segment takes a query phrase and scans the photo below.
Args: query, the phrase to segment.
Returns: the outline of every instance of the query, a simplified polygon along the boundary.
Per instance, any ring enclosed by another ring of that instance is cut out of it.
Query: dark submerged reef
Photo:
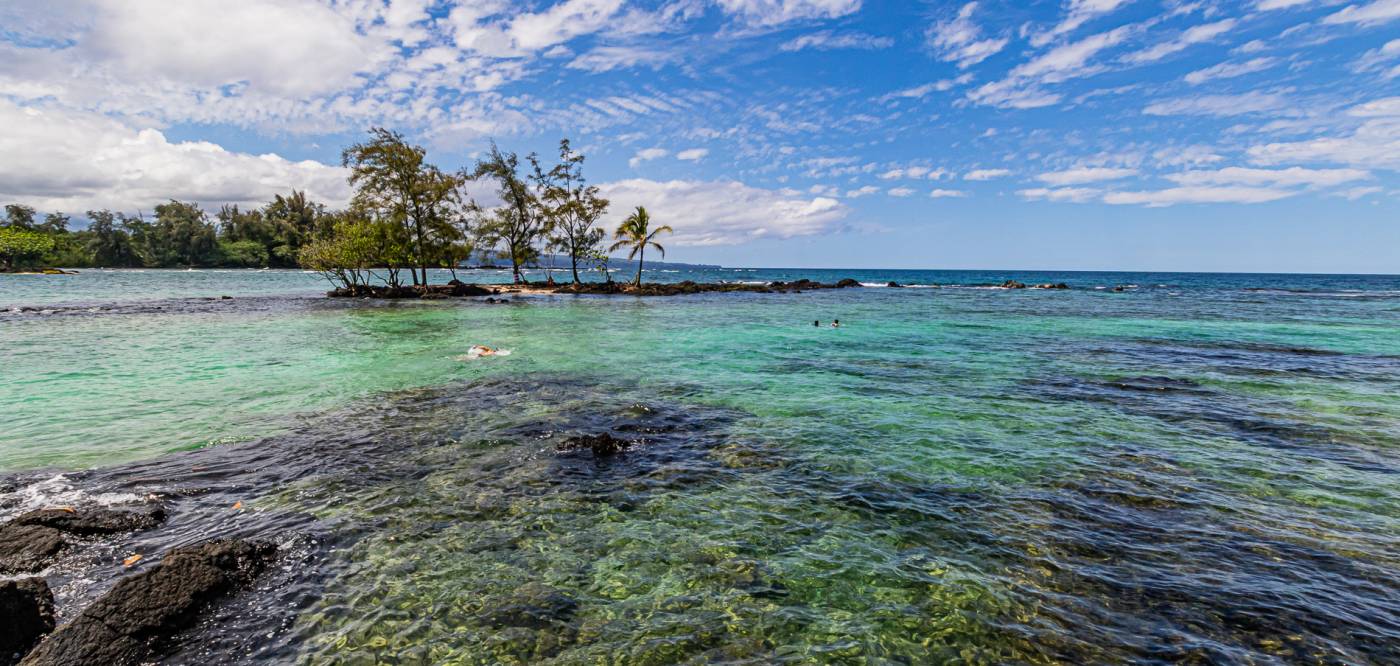
[[[206,578],[227,595],[205,601],[191,624],[171,625],[165,612],[141,624],[171,631],[145,658],[184,662],[415,660],[475,663],[681,662],[776,663],[1002,663],[1207,662],[1388,663],[1400,658],[1400,584],[1379,534],[1367,549],[1345,550],[1282,516],[1232,508],[1227,489],[1163,451],[1129,444],[1077,451],[1073,465],[1012,484],[967,478],[954,484],[866,466],[858,455],[836,461],[753,437],[743,412],[695,404],[687,388],[619,386],[590,377],[538,376],[407,391],[314,419],[284,435],[71,476],[92,492],[154,494],[168,513],[165,523],[83,544],[102,559],[66,551],[50,572],[59,619],[70,622],[45,644],[61,645],[101,609],[120,608],[128,581],[161,577],[143,562],[118,583],[122,553],[173,551],[197,570],[224,545],[182,548],[215,535],[278,547],[242,545]],[[1242,418],[1260,405],[1230,404],[1198,382],[1147,375],[1059,381],[1025,386],[1015,399],[1110,402],[1128,412],[1170,422],[1176,411],[1215,408]],[[32,660],[65,653],[43,646]]]

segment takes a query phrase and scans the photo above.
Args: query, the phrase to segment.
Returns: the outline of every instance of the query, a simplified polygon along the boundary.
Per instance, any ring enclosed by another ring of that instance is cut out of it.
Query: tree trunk
[[[644,245],[638,256],[638,270],[635,283],[638,287],[641,285],[643,265],[644,265],[644,256],[645,252]]]

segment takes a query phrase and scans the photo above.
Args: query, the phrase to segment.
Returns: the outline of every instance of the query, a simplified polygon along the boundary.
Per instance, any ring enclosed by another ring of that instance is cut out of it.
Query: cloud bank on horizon
[[[615,201],[615,216],[638,204],[669,211],[678,246],[723,246],[874,230],[950,210],[1091,206],[1130,211],[1169,206],[1246,207],[1286,200],[1314,201],[1339,211],[1366,202],[1392,204],[1400,194],[1400,0],[1065,0],[1058,2],[865,3],[860,0],[544,0],[537,2],[425,0],[57,0],[0,5],[0,200],[73,213],[99,208],[140,211],[168,198],[253,205],[294,187],[335,206],[349,198],[337,151],[375,124],[395,128],[430,147],[434,160],[449,168],[469,163],[489,141],[547,156],[564,135],[589,155],[589,174]]]

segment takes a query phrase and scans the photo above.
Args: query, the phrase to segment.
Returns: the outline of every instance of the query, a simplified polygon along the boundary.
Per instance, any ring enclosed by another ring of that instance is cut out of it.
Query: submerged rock
[[[1037,289],[1062,290],[1069,289],[1069,287],[1066,283],[1060,282],[1062,283],[1046,283],[1034,285],[1032,288]]]
[[[598,457],[614,455],[627,449],[633,442],[618,438],[609,433],[602,433],[594,435],[586,435],[569,438],[555,448],[560,452],[571,452],[583,450],[590,450]]]
[[[895,281],[889,281],[886,286],[889,288],[901,288],[904,286],[899,283]]]
[[[0,582],[0,638],[0,665],[8,666],[16,663],[46,635],[54,629],[54,605],[52,593],[44,579],[35,577]]]
[[[71,537],[84,537],[137,531],[157,526],[165,520],[165,512],[159,508],[147,513],[97,509],[43,509],[22,514],[0,527],[0,573],[19,573],[36,572],[47,566],[72,543]]]
[[[1024,283],[1014,280],[1008,279],[1000,285],[1001,288],[1010,289],[1025,289],[1028,287]]]
[[[156,567],[122,580],[70,622],[51,635],[21,662],[22,666],[73,664],[140,664],[158,656],[177,632],[194,624],[200,612],[212,602],[250,583],[269,563],[277,550],[272,544],[239,540],[218,540],[171,550]]]

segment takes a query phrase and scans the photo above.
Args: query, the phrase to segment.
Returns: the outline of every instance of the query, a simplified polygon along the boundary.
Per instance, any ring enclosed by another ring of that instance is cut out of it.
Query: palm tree
[[[625,247],[630,248],[628,259],[638,258],[638,271],[634,284],[640,287],[645,249],[649,245],[659,251],[664,259],[666,249],[654,240],[662,232],[673,233],[673,229],[667,224],[652,230],[650,226],[650,216],[644,207],[638,206],[635,211],[624,220],[614,233],[615,242],[607,251],[612,252]]]

